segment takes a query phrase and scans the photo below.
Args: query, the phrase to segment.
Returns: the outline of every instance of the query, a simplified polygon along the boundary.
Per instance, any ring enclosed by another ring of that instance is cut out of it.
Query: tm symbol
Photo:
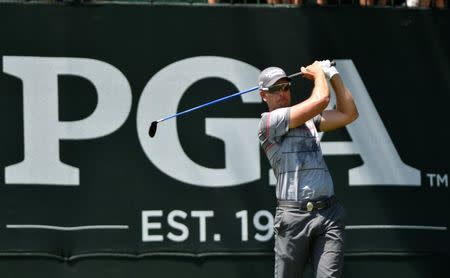
[[[448,174],[443,174],[443,175],[431,173],[426,174],[427,178],[428,176],[430,187],[436,186],[439,187],[442,185],[448,188]]]

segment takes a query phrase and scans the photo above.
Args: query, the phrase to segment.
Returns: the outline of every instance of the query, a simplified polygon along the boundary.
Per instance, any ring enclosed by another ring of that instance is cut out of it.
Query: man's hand
[[[325,75],[322,67],[320,63],[321,62],[315,61],[314,63],[306,67],[301,67],[301,72],[303,73],[303,77],[304,77],[311,80],[315,80],[317,77]]]
[[[328,80],[330,80],[334,75],[339,73],[335,67],[331,65],[331,61],[329,60],[323,60],[319,62]]]

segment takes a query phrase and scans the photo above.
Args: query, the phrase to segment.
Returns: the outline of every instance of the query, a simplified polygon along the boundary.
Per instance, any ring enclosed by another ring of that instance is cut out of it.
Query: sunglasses
[[[281,91],[286,91],[290,89],[291,85],[291,83],[289,82],[285,83],[283,83],[274,85],[268,88],[268,92],[271,93],[275,93]]]

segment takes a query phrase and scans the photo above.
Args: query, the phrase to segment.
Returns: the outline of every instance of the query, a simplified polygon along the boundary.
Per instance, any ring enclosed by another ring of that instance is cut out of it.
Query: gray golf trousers
[[[311,262],[314,272],[314,277],[319,278],[335,278],[340,277],[342,271],[344,254],[345,226],[345,210],[338,201],[330,207],[310,212],[304,211],[294,207],[277,207],[274,223],[275,243],[275,278],[299,278],[303,277],[306,263]]]

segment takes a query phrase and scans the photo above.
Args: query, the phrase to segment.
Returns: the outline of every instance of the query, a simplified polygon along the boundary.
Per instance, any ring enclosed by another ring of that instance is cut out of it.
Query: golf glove
[[[335,67],[333,66],[331,66],[331,64],[330,60],[324,60],[319,62],[322,67],[323,70],[328,80],[330,80],[334,75],[339,73]]]

